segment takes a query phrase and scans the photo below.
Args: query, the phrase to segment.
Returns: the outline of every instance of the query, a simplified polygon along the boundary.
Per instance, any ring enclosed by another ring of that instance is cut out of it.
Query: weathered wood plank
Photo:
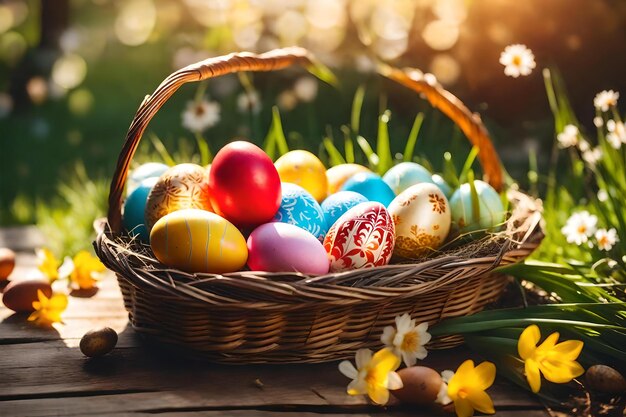
[[[401,407],[397,406],[381,407],[365,403],[333,405],[319,401],[313,404],[289,402],[289,397],[272,397],[274,401],[262,403],[242,405],[241,404],[221,405],[215,404],[211,396],[196,392],[180,389],[167,392],[149,392],[86,396],[82,397],[33,399],[0,402],[0,415],[39,417],[59,415],[68,416],[97,415],[119,415],[123,413],[159,415],[203,415],[264,416],[279,415],[283,417],[292,415],[297,416],[317,415],[348,416],[385,415],[421,417],[446,414],[438,407]],[[546,417],[548,413],[538,408],[528,408],[514,410],[505,407],[496,414],[502,417]],[[271,395],[263,390],[259,390],[259,395]]]

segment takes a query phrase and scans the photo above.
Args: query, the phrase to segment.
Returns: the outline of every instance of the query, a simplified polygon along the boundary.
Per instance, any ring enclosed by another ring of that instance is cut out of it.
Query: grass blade
[[[413,159],[414,152],[418,137],[424,118],[424,113],[419,112],[416,117],[408,137],[404,152],[403,159],[406,162],[411,162]]]
[[[274,139],[280,155],[284,155],[285,153],[289,152],[287,141],[283,131],[282,122],[280,116],[279,110],[277,106],[272,106],[272,120],[271,131],[273,131]]]
[[[377,154],[373,150],[369,143],[364,137],[359,135],[356,139],[359,146],[362,150],[366,156],[369,162],[370,167],[373,171],[377,171],[377,168],[379,164],[379,158]]]
[[[344,125],[341,129],[344,135],[344,143],[345,159],[347,163],[355,163],[354,143],[352,137],[352,132],[349,127]]]
[[[467,181],[468,174],[479,152],[479,148],[477,146],[473,146],[467,157],[460,174],[459,179],[460,183],[463,183]]]
[[[323,144],[329,157],[329,161],[332,167],[333,166],[346,163],[346,162],[339,151],[335,146],[332,140],[328,137],[323,137]]]
[[[393,159],[390,147],[390,143],[388,125],[390,119],[391,113],[389,110],[385,110],[385,112],[379,116],[377,146],[377,152],[379,159],[379,163],[377,167],[377,171],[381,176],[389,169],[393,166]]]
[[[161,157],[165,163],[170,166],[176,165],[176,163],[169,152],[167,150],[163,143],[155,134],[151,134],[150,137],[151,142],[157,152]]]
[[[361,84],[356,91],[353,100],[351,114],[351,129],[354,134],[358,135],[360,127],[360,118],[365,95],[365,86]]]

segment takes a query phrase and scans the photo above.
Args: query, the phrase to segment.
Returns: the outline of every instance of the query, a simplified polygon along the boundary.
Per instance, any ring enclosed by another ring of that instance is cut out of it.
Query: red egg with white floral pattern
[[[330,262],[330,272],[336,272],[364,268],[383,266],[389,263],[393,252],[395,240],[395,230],[393,220],[384,206],[377,202],[363,202],[352,208],[342,215],[332,226],[325,237],[324,246],[329,256]]]

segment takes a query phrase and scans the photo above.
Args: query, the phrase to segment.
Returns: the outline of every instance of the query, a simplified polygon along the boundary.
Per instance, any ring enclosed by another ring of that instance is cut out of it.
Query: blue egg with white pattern
[[[377,174],[370,172],[361,172],[354,175],[347,180],[342,187],[340,191],[351,191],[356,192],[364,196],[370,201],[378,202],[387,207],[396,196],[394,192],[386,182]]]
[[[364,196],[356,192],[350,191],[340,191],[331,195],[324,200],[321,205],[328,228],[330,228],[337,220],[343,214],[353,207],[361,203],[369,201]]]
[[[281,203],[278,211],[274,217],[273,221],[291,224],[300,227],[315,236],[318,240],[323,241],[328,229],[322,209],[320,205],[308,191],[294,183],[281,183],[282,196]]]
[[[148,197],[152,189],[160,177],[147,178],[140,182],[128,196],[124,202],[123,217],[122,219],[124,228],[128,231],[131,236],[138,236],[141,241],[147,243],[149,242],[149,233],[145,225],[145,209]]]

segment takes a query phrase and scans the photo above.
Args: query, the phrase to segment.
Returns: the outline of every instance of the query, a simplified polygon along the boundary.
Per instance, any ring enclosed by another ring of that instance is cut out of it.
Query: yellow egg
[[[313,154],[307,151],[301,150],[295,150],[286,153],[277,160],[274,164],[279,174],[281,181],[292,183],[299,185],[310,193],[319,202],[323,201],[327,194],[327,184],[326,169],[321,161]]]
[[[451,214],[448,201],[444,194],[436,185],[428,183],[419,183],[408,188],[397,196],[388,206],[388,210],[394,222],[396,234],[396,241],[394,249],[394,255],[405,258],[420,258],[439,248],[447,237],[451,224]]]
[[[349,163],[350,164],[340,164],[328,169],[326,174],[328,185],[328,195],[338,192],[346,181],[355,174],[361,172],[371,172],[369,169],[361,165]]]
[[[204,210],[194,209],[185,209],[170,213],[158,220],[153,227],[150,236],[150,242],[154,254],[159,261],[168,266],[189,272],[223,273],[238,271],[246,264],[248,252],[245,238],[233,224],[216,214]]]
[[[145,224],[148,232],[159,219],[167,214],[178,210],[192,208],[213,211],[210,201],[210,191],[208,183],[208,170],[198,165],[189,163],[175,165],[161,175],[153,187],[148,196],[145,209]]]

